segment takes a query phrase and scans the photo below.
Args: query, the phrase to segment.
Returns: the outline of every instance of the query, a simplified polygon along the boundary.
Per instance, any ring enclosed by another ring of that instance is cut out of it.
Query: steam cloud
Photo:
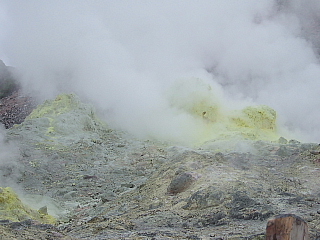
[[[16,189],[16,190],[20,190],[19,186],[16,183],[21,174],[19,166],[18,166],[19,150],[15,143],[6,141],[5,137],[5,130],[3,126],[0,126],[0,185],[1,187],[6,186],[10,186]]]
[[[268,105],[277,111],[280,125],[296,133],[302,141],[320,141],[320,105],[319,25],[320,21],[320,2],[315,0],[259,0],[249,0],[153,1],[148,0],[126,1],[30,0],[1,0],[0,5],[0,58],[21,70],[24,88],[38,92],[44,98],[52,97],[59,92],[72,91],[93,102],[106,113],[107,120],[115,126],[121,127],[141,136],[157,136],[161,139],[183,139],[191,137],[199,131],[198,122],[186,113],[171,106],[166,95],[172,84],[177,80],[195,78],[200,78],[211,85],[226,109],[252,103]],[[180,93],[176,91],[176,99]]]

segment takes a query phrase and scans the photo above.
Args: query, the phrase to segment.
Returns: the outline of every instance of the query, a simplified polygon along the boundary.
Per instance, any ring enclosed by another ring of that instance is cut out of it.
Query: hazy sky
[[[320,141],[320,85],[319,44],[320,2],[315,0],[258,0],[233,0],[165,1],[138,0],[132,1],[66,0],[0,0],[0,57],[8,65],[14,66],[21,70],[23,85],[41,94],[43,98],[50,98],[63,91],[73,91],[93,102],[105,111],[107,120],[114,125],[127,129],[136,134],[176,139],[190,137],[199,129],[195,126],[198,122],[187,114],[172,107],[169,101],[168,93],[176,80],[184,81],[187,87],[192,78],[201,78],[206,84],[210,84],[222,108],[237,108],[238,104],[265,104],[277,110],[280,126],[284,126],[301,135],[301,140],[312,141]],[[185,94],[178,90],[172,94],[184,101]],[[190,89],[198,88],[190,83]]]

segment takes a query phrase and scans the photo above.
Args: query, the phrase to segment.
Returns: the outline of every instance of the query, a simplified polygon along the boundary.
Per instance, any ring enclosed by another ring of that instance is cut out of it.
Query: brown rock
[[[173,179],[167,189],[168,194],[175,194],[180,193],[186,190],[196,179],[195,175],[192,173],[184,172]]]
[[[307,240],[309,239],[308,234],[308,227],[306,222],[301,218],[293,214],[283,214],[275,217],[275,218],[268,221],[266,231],[266,240]]]

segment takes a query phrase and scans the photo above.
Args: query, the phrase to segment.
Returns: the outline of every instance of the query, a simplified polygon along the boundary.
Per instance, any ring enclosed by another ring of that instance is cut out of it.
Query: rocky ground
[[[0,59],[0,121],[6,129],[11,128],[14,124],[18,124],[22,123],[25,119],[37,105],[37,102],[32,97],[27,95],[20,90],[19,84],[15,77],[15,72],[14,68],[6,66]]]
[[[57,224],[51,225],[22,218],[18,221],[9,221],[5,219],[0,221],[0,239],[217,239],[264,239],[264,232],[268,218],[284,213],[294,213],[308,222],[311,239],[320,239],[320,149],[319,144],[306,143],[280,138],[278,142],[244,140],[240,142],[225,141],[223,149],[219,148],[222,143],[210,142],[197,147],[175,146],[171,144],[139,140],[123,132],[110,128],[96,116],[92,107],[82,103],[75,95],[60,95],[54,100],[45,102],[31,113],[22,123],[7,129],[2,151],[9,153],[2,155],[0,182],[12,187],[19,195],[23,202],[35,209],[47,207],[48,213],[57,218]],[[18,99],[27,99],[15,93],[11,96],[1,100],[6,109],[28,109],[22,116],[26,116],[34,107],[24,108],[25,102]]]
[[[32,111],[37,105],[35,100],[34,100],[29,96],[25,96],[21,91],[17,90],[12,93],[8,96],[4,97],[0,99],[0,123],[2,123],[5,127],[6,128],[10,128],[15,124],[19,124],[23,122],[24,120]]]

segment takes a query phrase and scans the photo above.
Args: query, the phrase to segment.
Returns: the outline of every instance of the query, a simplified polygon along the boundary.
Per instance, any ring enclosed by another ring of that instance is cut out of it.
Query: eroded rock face
[[[74,238],[109,239],[121,239],[147,238],[163,239],[167,238],[186,239],[234,238],[261,239],[265,230],[267,217],[283,213],[294,213],[305,219],[308,223],[312,237],[318,234],[320,223],[320,197],[319,145],[287,141],[273,142],[244,140],[238,143],[242,151],[235,150],[233,141],[224,141],[225,148],[221,149],[217,142],[209,142],[196,148],[176,146],[155,142],[138,140],[122,132],[110,129],[97,118],[92,107],[82,103],[75,95],[65,95],[40,105],[23,123],[7,131],[6,142],[16,141],[19,148],[19,154],[16,158],[15,171],[0,171],[8,179],[13,179],[27,193],[48,196],[56,200],[61,206],[59,230],[65,230],[64,234]],[[25,228],[25,232],[30,232],[33,228]],[[47,210],[49,214],[52,209],[49,204]]]

